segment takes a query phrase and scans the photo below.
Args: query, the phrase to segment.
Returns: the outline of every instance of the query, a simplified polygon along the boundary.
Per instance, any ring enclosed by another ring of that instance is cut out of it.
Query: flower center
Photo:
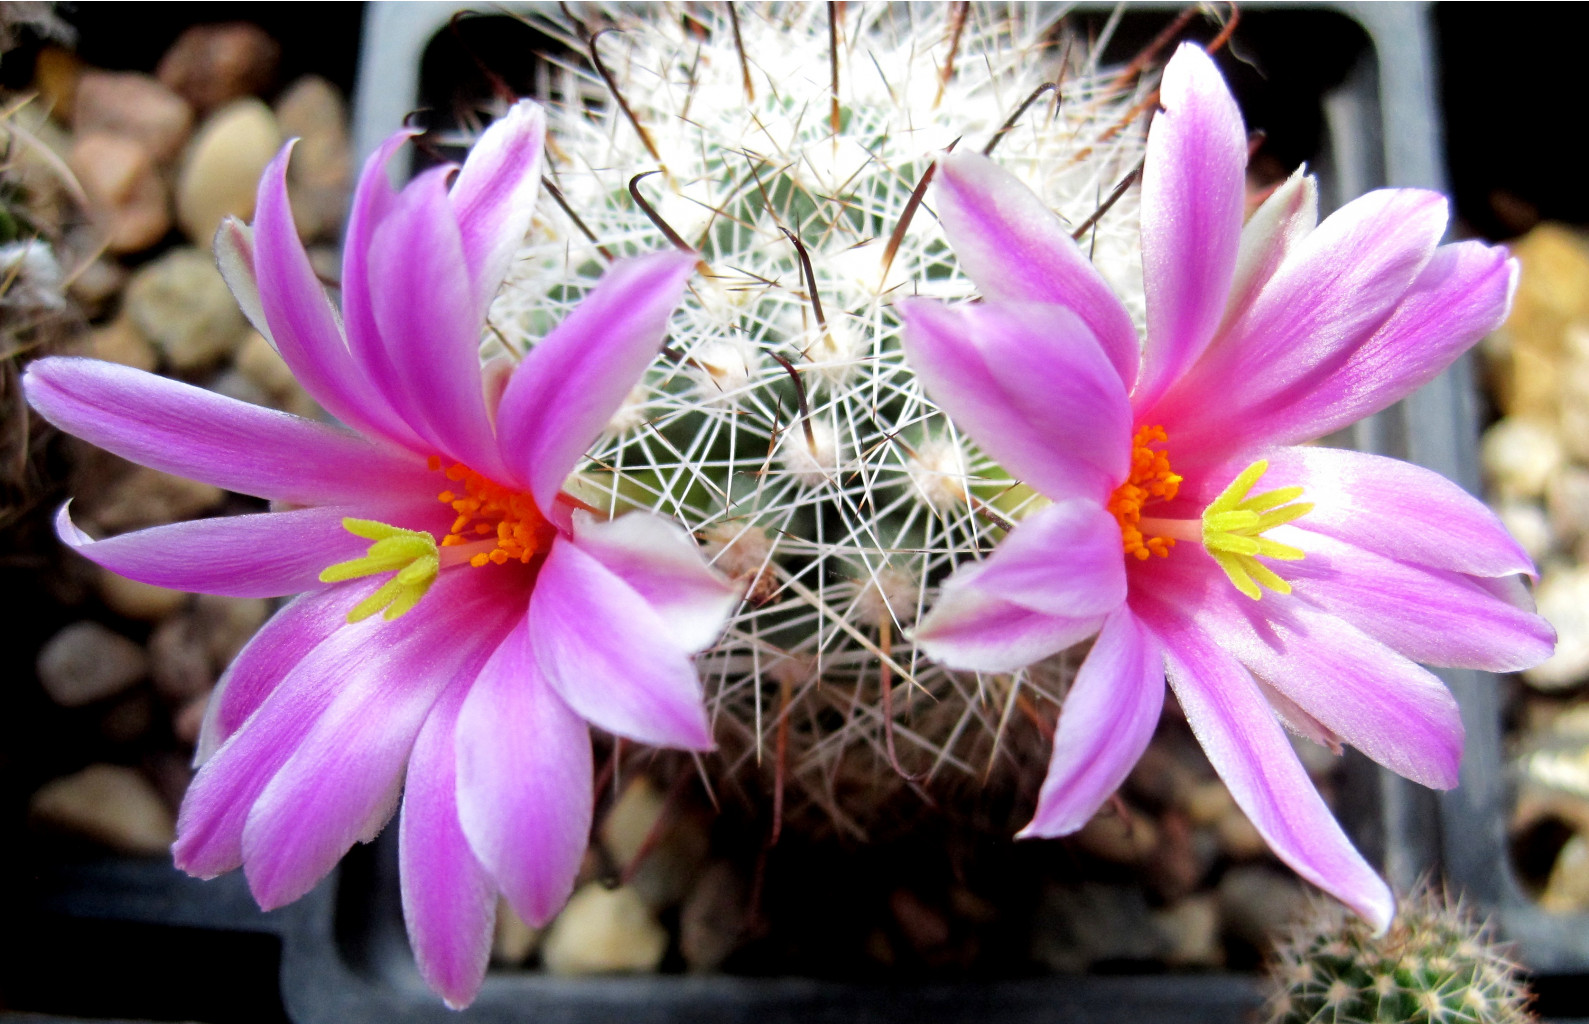
[[[1183,478],[1171,472],[1167,452],[1152,446],[1167,442],[1167,436],[1162,426],[1147,426],[1139,429],[1134,436],[1130,475],[1114,492],[1107,506],[1120,525],[1125,554],[1144,561],[1152,555],[1166,557],[1176,542],[1174,536],[1164,535],[1146,536],[1142,528],[1143,522],[1141,512],[1143,506],[1173,499]]]
[[[467,563],[472,566],[501,565],[513,560],[526,564],[547,548],[556,531],[539,511],[530,495],[507,489],[458,462],[446,470],[446,479],[461,486],[462,494],[454,489],[444,490],[436,497],[458,513],[449,533],[438,543],[430,533],[405,529],[377,521],[345,518],[342,526],[355,535],[373,541],[364,557],[331,565],[319,574],[321,582],[338,582],[389,572],[394,576],[348,613],[348,622],[358,622],[380,611],[389,621],[411,610],[425,595],[443,567]],[[440,471],[440,459],[432,457],[429,468]]]

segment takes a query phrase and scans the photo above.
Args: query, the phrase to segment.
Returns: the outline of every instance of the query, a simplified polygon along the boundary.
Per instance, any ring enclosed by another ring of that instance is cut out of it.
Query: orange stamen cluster
[[[544,550],[554,531],[536,506],[531,496],[501,486],[459,462],[446,469],[447,480],[462,484],[461,494],[452,489],[442,491],[437,498],[458,514],[449,534],[441,541],[441,547],[453,547],[495,540],[495,548],[470,557],[470,565],[481,567],[489,563],[501,565],[511,560],[527,563]],[[440,469],[440,460],[432,458],[431,468]]]
[[[1115,490],[1107,506],[1120,524],[1125,554],[1144,561],[1154,554],[1165,558],[1176,542],[1172,537],[1144,537],[1139,527],[1142,506],[1175,498],[1182,478],[1171,471],[1167,452],[1150,446],[1167,442],[1167,436],[1162,426],[1147,426],[1139,429],[1134,436],[1129,478]]]

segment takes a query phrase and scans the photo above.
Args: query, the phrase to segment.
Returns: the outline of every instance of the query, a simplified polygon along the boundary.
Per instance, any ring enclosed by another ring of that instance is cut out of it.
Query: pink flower
[[[1413,189],[1377,190],[1317,223],[1314,184],[1298,172],[1242,226],[1246,134],[1237,108],[1209,57],[1184,45],[1166,67],[1142,184],[1142,239],[1148,334],[1142,354],[1131,320],[1057,218],[1011,176],[980,155],[940,157],[935,204],[949,241],[986,301],[953,307],[919,299],[902,303],[908,356],[928,391],[987,452],[1053,503],[1020,522],[985,561],[959,568],[916,634],[927,653],[956,668],[1007,672],[1098,634],[1060,714],[1051,763],[1027,836],[1062,836],[1082,827],[1140,758],[1161,713],[1166,673],[1186,718],[1237,802],[1282,860],[1383,929],[1394,910],[1391,892],[1348,841],[1304,772],[1282,726],[1336,749],[1345,741],[1401,775],[1438,789],[1455,786],[1464,732],[1454,698],[1419,662],[1510,672],[1545,659],[1554,639],[1517,576],[1534,567],[1490,512],[1448,480],[1386,457],[1298,445],[1386,407],[1431,379],[1506,315],[1516,272],[1505,251],[1470,242],[1439,246],[1448,215],[1441,196]]]
[[[615,263],[579,307],[512,369],[484,374],[477,354],[487,307],[531,221],[544,130],[541,109],[523,101],[487,131],[462,168],[428,170],[398,193],[386,183],[386,165],[408,136],[394,136],[365,165],[348,228],[339,319],[294,232],[285,186],[286,149],[265,172],[252,229],[231,221],[216,239],[223,270],[250,319],[272,340],[307,391],[357,433],[253,406],[122,366],[80,359],[39,359],[27,372],[27,398],[53,424],[132,460],[273,501],[274,511],[163,526],[95,542],[59,513],[60,536],[101,566],[150,584],[231,596],[298,594],[238,656],[212,698],[198,756],[204,762],[182,806],[174,857],[183,870],[209,878],[242,865],[259,904],[270,909],[300,897],[331,869],[353,842],[372,839],[402,800],[401,862],[405,916],[423,976],[454,1007],[469,1003],[482,981],[499,890],[526,920],[543,923],[566,901],[587,843],[592,813],[592,754],[587,723],[639,742],[704,751],[713,745],[692,654],[713,643],[737,599],[680,527],[643,513],[601,521],[577,509],[560,487],[657,352],[696,258],[673,250]]]

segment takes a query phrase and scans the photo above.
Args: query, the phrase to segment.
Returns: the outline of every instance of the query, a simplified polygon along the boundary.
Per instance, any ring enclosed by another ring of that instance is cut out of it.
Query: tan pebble
[[[1158,830],[1151,818],[1134,811],[1124,816],[1106,809],[1092,818],[1073,838],[1075,845],[1093,855],[1117,864],[1138,864],[1155,849],[1159,839]]]
[[[151,677],[160,695],[173,703],[187,702],[209,692],[218,676],[203,633],[196,626],[193,614],[189,613],[171,618],[160,624],[151,635],[148,644]]]
[[[118,295],[125,286],[128,276],[126,269],[117,261],[105,258],[99,258],[90,263],[80,271],[69,286],[70,293],[90,315],[94,315]]]
[[[598,884],[587,884],[576,892],[548,929],[542,944],[542,960],[547,972],[557,975],[580,975],[654,970],[666,951],[668,937],[638,893],[627,886],[609,890]]]
[[[148,855],[164,854],[174,840],[175,822],[172,814],[151,783],[134,769],[114,765],[98,764],[45,784],[30,799],[29,813],[34,822],[80,835],[125,853]]]
[[[316,75],[301,77],[285,90],[274,108],[283,138],[299,138],[289,167],[290,197],[296,222],[304,239],[337,237],[352,183],[352,149],[347,127],[346,104],[337,88]]]
[[[1217,897],[1210,894],[1190,897],[1154,914],[1154,925],[1168,940],[1168,950],[1165,956],[1166,963],[1174,967],[1218,967],[1224,963],[1224,951],[1219,939],[1220,918]]]
[[[79,707],[122,693],[143,678],[148,670],[148,661],[143,648],[131,640],[96,622],[80,621],[66,626],[49,639],[40,650],[35,664],[41,685],[54,702],[65,707]]]
[[[136,620],[155,622],[177,613],[186,605],[190,596],[185,592],[152,585],[124,577],[100,567],[96,575],[96,587],[101,598],[110,609],[120,615]]]
[[[114,533],[191,518],[218,505],[225,498],[225,491],[213,485],[167,474],[143,467],[135,467],[99,496],[84,516],[102,531]]]
[[[102,132],[126,137],[140,143],[157,164],[165,164],[175,159],[188,139],[193,123],[193,111],[184,99],[150,76],[132,72],[113,72],[94,69],[84,72],[78,83],[72,121],[74,133],[83,135]]]
[[[84,355],[152,372],[159,364],[159,355],[153,345],[147,340],[130,319],[123,315],[105,325],[89,331],[82,349]]]
[[[665,806],[664,796],[646,776],[636,776],[627,784],[602,823],[599,831],[600,839],[619,870],[627,869],[646,843],[662,814]]]
[[[1570,690],[1589,680],[1589,569],[1574,567],[1547,567],[1535,591],[1537,610],[1557,631],[1556,649],[1546,661],[1523,672],[1525,682],[1543,692],[1552,693]]]
[[[1549,481],[1563,464],[1565,457],[1561,443],[1550,425],[1535,419],[1509,416],[1488,429],[1481,440],[1480,453],[1487,480],[1501,498],[1536,499],[1543,495]]]
[[[246,221],[252,219],[257,188],[264,169],[283,144],[271,110],[257,99],[240,99],[215,112],[200,129],[188,151],[178,177],[176,192],[177,221],[189,240],[208,248],[224,216],[235,216]]]
[[[267,339],[257,331],[250,330],[234,356],[234,367],[278,401],[289,396],[298,388],[296,379],[285,361]]]
[[[1260,857],[1268,852],[1267,842],[1245,814],[1234,805],[1213,824],[1222,852],[1235,859],[1244,860]]]
[[[55,45],[49,45],[42,48],[35,58],[33,87],[53,116],[65,125],[71,123],[78,83],[86,67],[83,61],[68,49]]]
[[[1550,913],[1580,913],[1589,909],[1589,844],[1580,832],[1570,837],[1559,853],[1539,901],[1540,908]]]
[[[72,146],[68,162],[90,202],[95,220],[105,233],[105,247],[112,253],[132,253],[148,248],[164,237],[171,227],[171,215],[165,187],[147,150],[134,140],[105,132],[79,136]]]
[[[1191,786],[1184,795],[1182,806],[1191,822],[1196,825],[1207,825],[1217,821],[1236,805],[1224,784],[1217,780],[1206,780]]]
[[[505,899],[498,900],[490,961],[501,966],[516,966],[524,963],[536,949],[542,934],[542,930],[531,926],[525,922]]]
[[[178,740],[191,746],[196,744],[201,730],[210,696],[207,694],[192,698],[178,708],[172,719],[172,732]]]
[[[245,22],[194,25],[185,30],[162,57],[156,72],[159,79],[203,112],[241,97],[263,93],[273,84],[281,55],[281,45],[257,25]]]
[[[195,597],[194,612],[197,628],[204,639],[209,653],[218,668],[224,668],[247,643],[270,616],[272,603],[265,599],[202,594]]]
[[[248,326],[208,251],[186,247],[173,250],[139,269],[131,278],[125,295],[125,314],[160,351],[174,371],[191,374],[218,364],[244,340]]]

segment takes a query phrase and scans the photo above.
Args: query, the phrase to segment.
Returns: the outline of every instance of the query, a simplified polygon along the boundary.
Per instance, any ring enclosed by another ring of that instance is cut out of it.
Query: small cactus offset
[[[1403,900],[1388,932],[1376,936],[1368,923],[1331,901],[1316,899],[1310,913],[1277,948],[1269,976],[1274,990],[1266,1006],[1268,1024],[1523,1024],[1536,1019],[1526,1008],[1531,998],[1504,946],[1494,941],[1488,923],[1478,921],[1462,902],[1429,888]]]

